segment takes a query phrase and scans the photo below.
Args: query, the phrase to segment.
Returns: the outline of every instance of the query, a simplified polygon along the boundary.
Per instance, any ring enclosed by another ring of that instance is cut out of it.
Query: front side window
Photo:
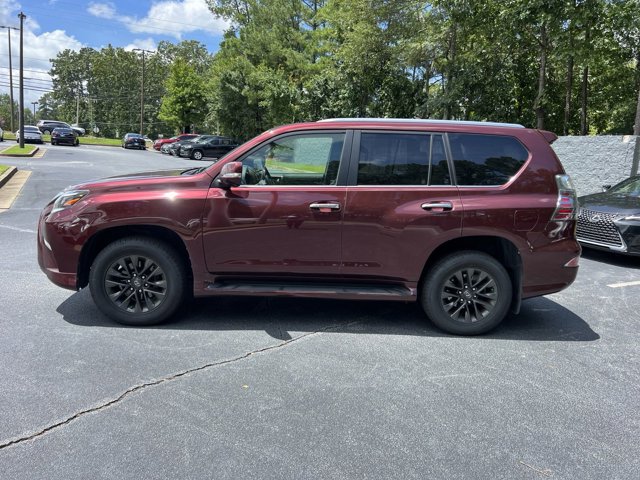
[[[339,165],[344,143],[344,133],[316,133],[287,136],[267,143],[244,158],[243,163],[243,185],[336,185]]]
[[[377,133],[361,133],[357,181],[358,185],[449,185],[451,181],[442,136],[438,134],[389,133],[381,132]]]
[[[508,182],[520,169],[528,158],[528,152],[518,140],[509,136],[474,134],[453,134],[448,135],[456,173],[456,178],[458,185],[467,186],[502,185]]]

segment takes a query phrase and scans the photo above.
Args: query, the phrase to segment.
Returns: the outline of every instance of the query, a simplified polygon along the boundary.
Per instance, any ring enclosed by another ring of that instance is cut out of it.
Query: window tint
[[[445,185],[450,184],[450,178],[442,136],[426,134],[380,133],[362,133],[360,146],[357,184],[362,185]]]
[[[248,156],[243,161],[243,183],[249,185],[332,185],[336,183],[339,164],[344,142],[344,133],[320,133],[290,136],[275,140],[260,148]]]
[[[449,134],[449,142],[455,167],[457,183],[461,185],[501,185],[507,182],[522,166],[528,158],[528,152],[519,141],[512,137],[493,135],[467,134]]]

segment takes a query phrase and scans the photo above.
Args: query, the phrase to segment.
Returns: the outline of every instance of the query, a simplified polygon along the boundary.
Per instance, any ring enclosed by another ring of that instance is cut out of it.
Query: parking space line
[[[627,282],[611,284],[607,285],[609,287],[614,288],[618,288],[630,286],[636,286],[640,285],[640,281],[630,281],[632,282]]]

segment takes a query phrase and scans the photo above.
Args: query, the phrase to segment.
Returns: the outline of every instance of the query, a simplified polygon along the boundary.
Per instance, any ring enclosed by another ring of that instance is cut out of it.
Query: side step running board
[[[320,297],[354,299],[384,299],[391,300],[412,301],[416,299],[416,292],[404,287],[395,285],[334,284],[310,283],[244,282],[223,281],[224,282],[208,283],[205,288],[208,294],[271,296]]]

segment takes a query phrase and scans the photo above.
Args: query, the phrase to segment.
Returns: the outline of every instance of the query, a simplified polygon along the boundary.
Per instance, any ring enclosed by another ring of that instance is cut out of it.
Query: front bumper
[[[78,290],[77,277],[77,268],[81,245],[76,242],[77,238],[73,234],[61,236],[60,231],[73,230],[70,224],[65,222],[55,223],[47,221],[52,208],[51,203],[42,212],[39,219],[37,233],[37,247],[38,263],[41,269],[53,283],[65,289]]]

